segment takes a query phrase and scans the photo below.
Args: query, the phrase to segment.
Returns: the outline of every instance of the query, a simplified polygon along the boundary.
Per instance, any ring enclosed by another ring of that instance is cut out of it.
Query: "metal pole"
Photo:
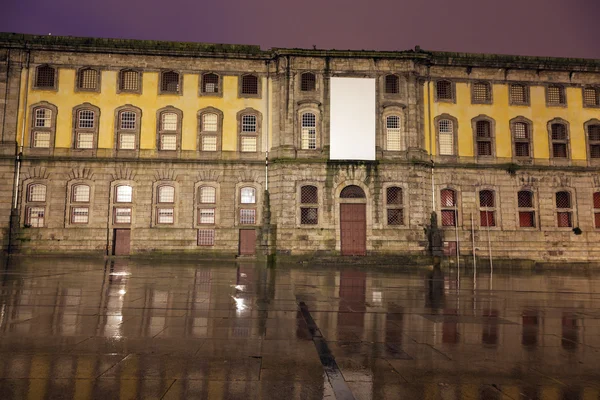
[[[486,211],[486,218],[487,232],[488,248],[490,267],[490,272],[494,271],[493,270],[492,254],[491,247],[490,233],[489,218],[489,211]]]
[[[456,256],[458,273],[458,277],[460,280],[460,258],[459,245],[458,224],[458,214],[457,210],[454,210],[455,218],[455,227],[456,247]]]
[[[476,274],[476,256],[475,243],[474,226],[473,213],[470,214],[471,219],[472,247],[473,264],[474,272],[474,278]]]

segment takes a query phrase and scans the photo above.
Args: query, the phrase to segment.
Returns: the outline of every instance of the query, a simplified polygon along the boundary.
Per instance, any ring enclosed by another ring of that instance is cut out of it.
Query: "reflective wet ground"
[[[493,277],[482,268],[474,279],[472,271],[455,271],[344,269],[311,265],[270,268],[258,263],[170,263],[37,258],[15,260],[0,273],[0,399],[136,399],[428,399],[600,399],[600,275],[581,272],[496,272]]]

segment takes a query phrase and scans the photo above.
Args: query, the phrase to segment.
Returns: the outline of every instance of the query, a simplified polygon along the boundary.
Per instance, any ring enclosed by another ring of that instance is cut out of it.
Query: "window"
[[[175,151],[179,149],[179,138],[181,130],[181,112],[178,110],[170,108],[159,112],[159,121],[158,144],[158,149],[162,151]]]
[[[556,203],[557,227],[572,227],[573,225],[571,196],[570,192],[566,191],[560,191],[555,194]]]
[[[244,225],[249,224],[255,224],[256,222],[256,210],[254,209],[240,209],[240,224]]]
[[[533,198],[533,192],[526,190],[522,190],[517,193],[519,224],[520,227],[535,227],[535,212]]]
[[[162,72],[161,77],[161,92],[168,94],[178,94],[180,91],[180,74],[174,71],[165,71],[167,72]]]
[[[199,199],[200,203],[205,204],[214,204],[216,201],[216,189],[213,187],[206,186],[200,188],[200,192]]]
[[[175,189],[173,186],[169,186],[165,185],[163,186],[159,186],[158,189],[158,203],[174,203]]]
[[[35,106],[32,109],[32,117],[31,140],[30,145],[34,148],[48,148],[52,147],[54,141],[56,114],[56,107],[49,104],[41,103],[45,105]]]
[[[215,233],[215,229],[199,229],[198,232],[198,245],[201,246],[214,246]]]
[[[141,79],[141,73],[137,71],[129,69],[119,71],[119,91],[124,92],[140,92],[141,90],[140,77]]]
[[[314,225],[318,224],[318,187],[310,185],[300,187],[300,201],[301,205],[300,210],[300,223],[303,225]]]
[[[89,213],[90,191],[90,186],[83,184],[72,185],[71,207],[70,220],[72,224],[87,224],[89,221]]]
[[[36,74],[35,86],[38,88],[55,88],[55,69],[47,65],[37,67]]]
[[[130,108],[122,108],[117,110],[116,142],[116,146],[118,150],[135,150],[138,148],[138,144],[140,128],[140,120],[141,110]]]
[[[584,106],[589,107],[599,107],[600,105],[600,88],[594,87],[585,87],[583,90],[583,102]]]
[[[439,154],[441,155],[450,156],[455,155],[455,139],[454,141],[455,133],[455,125],[453,121],[449,119],[439,119],[437,123],[439,144]]]
[[[119,185],[115,187],[115,198],[114,203],[118,204],[114,207],[113,214],[113,220],[114,224],[130,224],[132,219],[132,207],[124,205],[123,203],[133,203],[133,190],[132,186],[128,185]]]
[[[566,98],[565,94],[564,87],[557,85],[552,85],[547,87],[546,96],[547,103],[549,106],[566,105]]]
[[[472,103],[492,103],[492,98],[491,85],[487,82],[477,82],[472,85]]]
[[[600,192],[595,192],[593,195],[593,204],[594,220],[594,224],[595,228],[600,228]]]
[[[562,159],[566,159],[569,157],[568,140],[568,132],[567,125],[563,123],[550,123],[551,149],[551,153],[553,158]]]
[[[524,119],[520,119],[511,121],[511,126],[513,142],[513,146],[514,157],[523,159],[532,157],[531,150],[531,126],[530,122]]]
[[[248,208],[252,205],[256,205],[256,189],[252,187],[242,187],[240,190],[240,202],[242,206],[239,212],[240,224],[256,224],[256,208]]]
[[[97,70],[90,68],[84,68],[79,70],[77,77],[77,88],[80,90],[86,90],[93,91],[98,90],[98,86],[99,73]]]
[[[495,213],[495,195],[494,191],[490,190],[482,190],[479,192],[480,214],[480,226],[485,227],[492,227],[496,226]]]
[[[316,143],[316,138],[317,134],[316,127],[316,117],[314,113],[307,112],[302,114],[301,139],[301,148],[304,149],[313,150],[317,148]]]
[[[206,113],[202,115],[201,122],[202,126],[201,131],[203,133],[201,141],[201,151],[217,151],[217,137],[216,133],[218,130],[218,115],[214,113]]]
[[[457,209],[456,192],[451,189],[444,189],[440,191],[441,211],[441,222],[442,226],[456,226],[457,220]]]
[[[396,75],[386,75],[385,78],[385,93],[388,94],[397,94],[400,92],[400,88],[399,77]]]
[[[258,77],[254,75],[243,75],[241,79],[241,94],[246,95],[258,95]]]
[[[404,150],[404,144],[402,138],[401,120],[400,116],[396,115],[393,115],[386,117],[386,131],[387,151],[399,151]]]
[[[204,94],[215,94],[219,93],[219,76],[213,73],[207,73],[202,76],[202,88],[201,92]]]
[[[209,186],[203,186],[198,189],[198,214],[198,224],[215,224],[216,218],[216,188]]]
[[[479,120],[475,122],[476,140],[476,153],[478,157],[485,156],[493,156],[492,130],[492,125],[490,121],[484,120]]]
[[[316,79],[315,74],[308,72],[306,72],[301,75],[301,91],[315,91],[316,87]]]
[[[116,187],[116,195],[115,202],[120,203],[131,203],[132,201],[132,186],[125,185],[121,185]]]
[[[244,204],[255,204],[256,202],[256,191],[254,188],[250,187],[243,187],[241,190],[241,203]]]
[[[26,207],[25,224],[32,227],[44,227],[45,223],[46,193],[46,186],[42,184],[31,184],[27,186],[26,199]]]
[[[510,104],[519,105],[525,105],[529,104],[529,94],[528,87],[522,84],[513,84],[509,86],[509,94]]]
[[[97,144],[98,123],[99,109],[87,103],[74,109],[75,118],[74,135],[74,148],[84,150],[96,148]]]
[[[436,81],[436,96],[439,101],[454,101],[454,95],[453,86],[452,82],[444,80]]]
[[[131,223],[132,211],[131,207],[115,207],[114,218],[114,223],[117,224],[129,224]]]
[[[253,110],[252,113],[244,112],[238,113],[238,117],[240,126],[240,152],[258,152],[258,116]]]
[[[586,127],[588,139],[589,151],[589,159],[600,159],[600,124],[588,124]]]
[[[156,202],[157,203],[156,210],[156,220],[157,224],[174,224],[174,216],[175,216],[173,204],[175,203],[175,187],[170,185],[161,185],[157,187]]]
[[[387,225],[397,226],[404,225],[403,189],[400,187],[393,186],[386,189],[386,207]]]

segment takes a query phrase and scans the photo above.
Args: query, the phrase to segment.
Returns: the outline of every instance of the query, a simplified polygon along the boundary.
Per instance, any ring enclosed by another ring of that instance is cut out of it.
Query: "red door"
[[[342,255],[366,255],[366,204],[340,204],[340,220],[341,242],[341,251]]]
[[[256,231],[253,229],[241,229],[239,237],[239,255],[255,255],[256,243]]]
[[[113,255],[117,256],[124,255],[129,255],[130,251],[130,229],[114,229],[113,246]]]

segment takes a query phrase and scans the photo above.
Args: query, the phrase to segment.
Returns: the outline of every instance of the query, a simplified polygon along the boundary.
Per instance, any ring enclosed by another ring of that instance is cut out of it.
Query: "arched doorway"
[[[361,255],[366,255],[366,197],[363,189],[355,185],[349,185],[342,190],[340,194],[340,234],[341,254],[354,256]],[[344,199],[348,201],[344,203]]]

